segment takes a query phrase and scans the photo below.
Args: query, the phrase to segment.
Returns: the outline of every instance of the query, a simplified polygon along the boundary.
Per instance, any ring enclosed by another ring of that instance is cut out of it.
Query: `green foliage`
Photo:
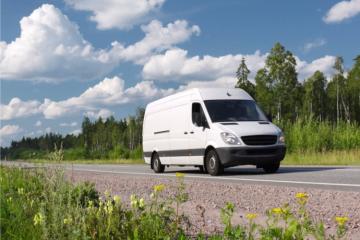
[[[0,231],[2,239],[183,239],[193,239],[186,235],[185,227],[187,222],[184,214],[179,214],[178,209],[188,198],[185,187],[183,174],[178,172],[175,185],[175,195],[165,196],[163,191],[168,187],[162,184],[156,185],[148,200],[132,194],[129,205],[121,200],[120,196],[112,196],[107,190],[101,198],[93,185],[85,182],[75,186],[65,180],[63,169],[48,170],[40,168],[27,170],[0,166],[0,199],[1,203],[0,214]],[[286,203],[284,206],[268,210],[265,224],[256,223],[257,214],[251,213],[246,214],[248,225],[233,225],[231,221],[235,211],[235,205],[229,202],[221,211],[221,218],[224,225],[224,233],[211,236],[198,235],[196,239],[245,239],[249,240],[258,239],[340,239],[346,236],[348,218],[344,216],[336,216],[335,220],[338,226],[336,235],[328,235],[321,221],[314,221],[306,207],[309,196],[305,193],[297,193],[295,197],[298,206],[293,210]]]
[[[245,58],[243,57],[239,66],[236,72],[236,76],[238,80],[235,87],[238,88],[240,88],[244,90],[250,94],[254,99],[255,97],[255,85],[248,80],[248,75],[250,74],[250,70],[248,69],[246,64],[245,62]]]
[[[360,127],[355,123],[351,123],[339,122],[337,125],[328,121],[319,122],[311,117],[307,119],[297,119],[294,123],[287,121],[277,123],[283,130],[285,134],[287,149],[290,152],[322,152],[332,150],[347,150],[360,148]]]

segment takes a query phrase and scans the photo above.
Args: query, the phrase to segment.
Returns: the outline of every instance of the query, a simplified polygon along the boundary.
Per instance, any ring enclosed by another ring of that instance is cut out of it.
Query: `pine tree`
[[[250,71],[247,66],[244,58],[243,56],[240,64],[236,72],[236,76],[238,80],[235,87],[238,88],[240,88],[244,90],[250,94],[254,99],[255,97],[255,87],[253,83],[252,83],[248,80],[248,76],[250,73]]]

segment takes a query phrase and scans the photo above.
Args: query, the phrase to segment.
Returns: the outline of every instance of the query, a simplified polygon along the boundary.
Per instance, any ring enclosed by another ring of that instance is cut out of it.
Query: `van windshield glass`
[[[205,100],[205,105],[212,121],[213,122],[225,122],[246,121],[266,121],[268,120],[265,115],[253,100]]]

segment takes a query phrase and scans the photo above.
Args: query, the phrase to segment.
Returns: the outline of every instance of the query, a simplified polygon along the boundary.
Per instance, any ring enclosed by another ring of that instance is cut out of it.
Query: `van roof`
[[[160,104],[166,102],[177,99],[182,98],[186,96],[192,96],[192,98],[199,98],[203,100],[220,99],[234,99],[253,100],[253,99],[247,92],[242,89],[238,88],[192,88],[187,90],[181,91],[163,98],[159,99],[148,104],[147,107]]]

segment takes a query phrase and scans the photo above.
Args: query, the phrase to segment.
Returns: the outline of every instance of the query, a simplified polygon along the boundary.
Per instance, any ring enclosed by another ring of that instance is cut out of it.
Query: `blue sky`
[[[321,70],[330,78],[335,56],[343,56],[346,68],[350,68],[354,57],[360,52],[360,0],[342,1],[267,1],[253,0],[229,1],[115,0],[98,1],[94,0],[29,1],[23,0],[3,0],[1,4],[1,33],[0,56],[1,92],[1,144],[7,146],[12,140],[27,136],[37,136],[50,131],[61,133],[78,133],[85,115],[93,118],[112,115],[118,118],[133,114],[137,106],[144,106],[150,101],[182,89],[200,86],[234,86],[234,73],[241,58],[245,56],[251,72],[251,81],[258,69],[264,66],[266,55],[274,44],[279,41],[296,56],[300,82],[317,70]]]

